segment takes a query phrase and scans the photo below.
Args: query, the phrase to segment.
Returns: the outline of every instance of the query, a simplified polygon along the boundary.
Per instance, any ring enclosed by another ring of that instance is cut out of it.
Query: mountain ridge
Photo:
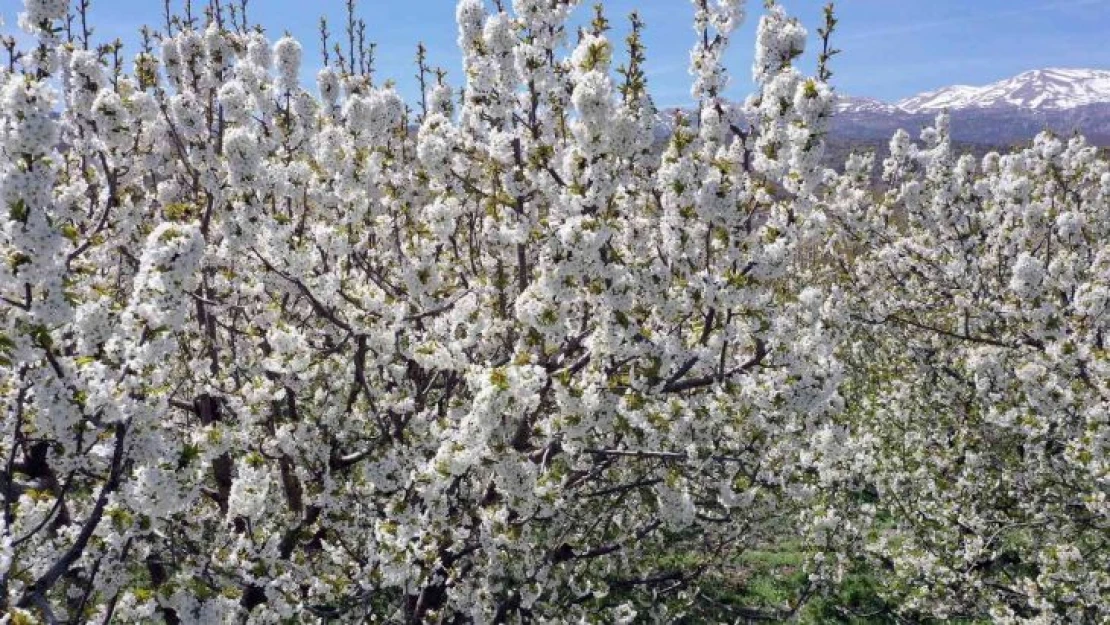
[[[1079,132],[1096,145],[1110,146],[1110,69],[1045,68],[1023,72],[1013,77],[982,86],[955,85],[926,92],[892,103],[865,97],[839,96],[831,131],[834,137],[844,140],[873,140],[887,138],[898,129],[914,130],[928,125],[939,112],[947,110],[952,118],[952,136],[957,141],[1002,146],[1029,140],[1039,132],[1049,130],[1063,135]]]
[[[950,114],[952,139],[958,143],[1000,148],[1027,142],[1046,129],[1064,137],[1073,133],[1083,134],[1091,144],[1110,148],[1110,70],[1049,68],[1029,71],[985,86],[956,85],[926,92],[892,103],[873,98],[839,95],[830,128],[830,142],[839,145],[885,145],[897,130],[904,129],[912,134],[933,123],[937,114],[946,109]],[[656,118],[656,141],[663,141],[672,134],[675,114],[680,112],[693,124],[697,118],[686,108],[670,107],[659,111]]]
[[[1110,103],[1110,70],[1066,68],[1046,68],[1026,71],[1015,76],[979,87],[966,85],[955,85],[919,94],[896,102],[895,107],[910,113],[916,113],[958,108],[982,108],[1009,107],[1039,110],[1065,110],[1093,104]]]

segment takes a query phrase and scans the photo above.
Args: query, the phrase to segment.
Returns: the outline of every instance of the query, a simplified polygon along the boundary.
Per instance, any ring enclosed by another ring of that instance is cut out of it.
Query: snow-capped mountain
[[[947,87],[915,96],[898,102],[896,106],[909,113],[919,113],[953,109],[1010,107],[1045,111],[1050,110],[1066,110],[1098,103],[1110,103],[1110,70],[1049,68],[1024,72],[1012,78],[981,87],[963,85]]]
[[[841,94],[838,98],[830,135],[830,143],[842,146],[865,145],[885,145],[897,129],[904,129],[913,134],[931,123],[940,111],[947,110],[951,113],[952,137],[958,142],[989,147],[1001,147],[1028,141],[1043,130],[1051,130],[1063,136],[1079,131],[1093,144],[1110,147],[1110,69],[1043,69],[1025,72],[1012,78],[984,86],[952,86],[924,93],[895,103]],[[669,108],[658,112],[656,119],[656,140],[662,142],[673,133],[676,114],[684,114],[691,124],[697,122],[687,109]]]
[[[897,107],[882,101],[873,98],[857,97],[839,97],[835,106],[838,113],[846,113],[859,114],[874,113],[889,114],[897,112]]]
[[[833,138],[850,142],[855,140],[884,141],[898,128],[913,132],[931,122],[937,113],[945,109],[951,113],[953,138],[958,141],[987,145],[1000,146],[1027,141],[1046,128],[1064,135],[1079,131],[1093,143],[1110,146],[1110,69],[1042,69],[1025,72],[1014,77],[981,87],[963,85],[947,87],[914,96],[892,104],[866,98],[840,96],[832,130]]]

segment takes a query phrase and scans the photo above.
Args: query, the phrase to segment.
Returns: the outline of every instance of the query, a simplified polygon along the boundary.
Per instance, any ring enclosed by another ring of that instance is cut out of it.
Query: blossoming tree
[[[946,114],[921,134],[926,146],[915,146],[904,131],[894,137],[882,171],[889,190],[877,201],[870,201],[866,159],[854,158],[834,196],[836,230],[829,243],[854,253],[841,255],[856,335],[840,351],[851,381],[843,387],[849,423],[818,462],[829,483],[848,487],[838,494],[828,489],[828,526],[845,552],[864,553],[881,571],[898,606],[938,617],[990,618],[999,622],[1094,622],[1106,618],[1110,584],[1107,440],[1110,381],[1106,348],[1108,288],[1106,229],[1110,206],[1110,166],[1080,137],[1065,140],[1041,134],[1031,146],[1005,156],[990,153],[981,161],[952,153]]]
[[[907,616],[1105,617],[1107,547],[1106,218],[1110,173],[1091,148],[1046,137],[1024,152],[977,163],[952,156],[943,119],[919,149],[899,134],[885,168],[889,192],[875,200],[863,156],[839,174],[820,165],[833,100],[824,48],[816,78],[797,68],[807,32],[772,1],[758,25],[754,94],[741,106],[726,100],[724,54],[745,13],[742,0],[694,0],[693,111],[658,150],[638,17],[623,53],[612,44],[603,12],[576,36],[567,30],[575,0],[459,1],[457,12],[465,85],[456,92],[420,62],[422,101],[413,109],[375,75],[355,23],[307,90],[300,44],[287,37],[272,43],[247,20],[246,6],[212,1],[204,16],[170,16],[132,61],[90,40],[86,1],[27,0],[19,24],[35,40],[0,69],[0,399],[4,407],[0,439],[0,608],[11,622],[490,622],[739,618],[747,613],[707,598],[745,551],[797,533],[809,555],[807,596],[832,586],[845,567],[864,562],[883,572],[882,593]]]
[[[693,54],[698,125],[678,130],[659,163],[652,155],[654,111],[644,85],[641,44],[635,39],[623,83],[614,82],[604,16],[563,55],[570,2],[517,1],[512,14],[464,0],[457,9],[466,80],[457,112],[450,88],[437,85],[415,116],[392,89],[355,70],[354,55],[320,72],[318,99],[301,86],[301,46],[287,37],[274,44],[214,3],[204,24],[178,18],[137,57],[130,75],[80,32],[62,36],[67,3],[31,0],[20,20],[39,42],[3,75],[5,246],[10,259],[4,275],[5,520],[3,602],[52,619],[200,621],[373,615],[413,620],[567,618],[576,613],[631,618],[642,605],[675,610],[694,599],[699,577],[781,524],[803,495],[794,469],[799,431],[837,406],[838,368],[828,355],[822,292],[789,279],[807,224],[831,92],[793,67],[805,33],[774,7],[761,27],[754,134],[721,94],[727,79],[721,57],[744,13],[739,2],[695,2],[699,42]],[[666,553],[697,553],[689,564],[668,567]]]

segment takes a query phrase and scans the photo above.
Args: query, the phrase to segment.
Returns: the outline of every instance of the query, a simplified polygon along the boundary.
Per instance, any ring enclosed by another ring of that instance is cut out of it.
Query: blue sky
[[[845,51],[834,62],[834,84],[841,93],[894,100],[950,84],[984,84],[1031,69],[1046,67],[1110,68],[1110,0],[839,0],[837,7],[841,22],[836,44]],[[379,44],[379,75],[394,78],[408,98],[414,97],[413,59],[416,42],[423,40],[429,47],[431,63],[448,68],[450,80],[457,85],[460,72],[455,39],[454,0],[360,0],[360,14],[368,21],[368,36]],[[689,45],[694,35],[690,27],[691,8],[688,0],[605,0],[606,12],[615,26],[614,39],[624,37],[624,16],[636,8],[647,22],[648,68],[652,92],[660,106],[684,104],[689,100],[686,68]],[[334,34],[342,30],[343,0],[250,0],[252,19],[260,22],[275,37],[288,30],[305,44],[309,72],[319,65],[316,26],[321,13],[329,16]],[[161,0],[92,0],[93,21],[101,38],[120,38],[134,43],[134,34],[142,23],[161,24]],[[729,94],[740,99],[751,89],[749,77],[754,35],[761,1],[749,0],[750,17],[737,37],[728,59],[735,78]],[[823,0],[782,0],[814,33],[819,22]],[[11,31],[19,0],[0,0],[0,12]],[[578,14],[585,20],[591,2],[587,0]],[[806,60],[806,71],[813,72],[812,58]]]

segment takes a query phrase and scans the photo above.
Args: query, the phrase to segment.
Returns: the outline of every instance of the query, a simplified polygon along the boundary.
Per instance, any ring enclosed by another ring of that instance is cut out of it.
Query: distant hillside
[[[839,96],[831,128],[829,142],[831,155],[843,154],[853,147],[871,146],[883,153],[886,144],[897,129],[904,129],[916,138],[921,129],[932,124],[938,113],[947,109],[951,116],[952,139],[964,150],[977,154],[1031,141],[1040,131],[1050,130],[1062,136],[1081,133],[1094,145],[1110,147],[1110,71],[1089,69],[1047,69],[1026,72],[1015,77],[982,87],[956,86],[935,90],[893,103],[863,97]],[[670,136],[677,108],[661,110],[657,117],[656,137],[661,141]]]
[[[925,93],[891,104],[868,98],[840,97],[832,130],[834,138],[850,140],[886,140],[898,127],[913,132],[929,124],[939,111],[948,110],[951,114],[953,140],[970,143],[1004,146],[1029,140],[1040,131],[1051,130],[1064,136],[1080,132],[1096,145],[1110,145],[1110,71],[1090,69],[1047,69],[1031,71],[984,87],[953,86]]]

